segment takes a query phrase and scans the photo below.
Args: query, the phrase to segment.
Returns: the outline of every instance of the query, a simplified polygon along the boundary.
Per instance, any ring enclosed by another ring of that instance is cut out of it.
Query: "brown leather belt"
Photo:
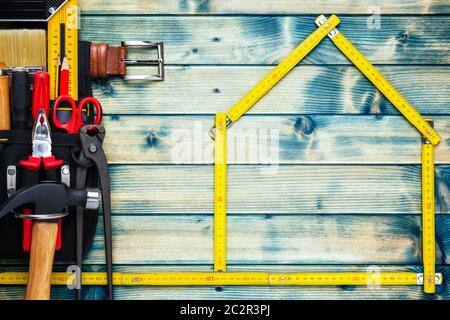
[[[99,44],[92,43],[90,47],[90,76],[93,78],[107,78],[111,76],[120,76],[122,77],[126,75],[126,65],[125,61],[126,57],[126,46],[110,46],[106,43],[97,43]]]
[[[106,43],[91,43],[90,48],[90,77],[93,78],[103,79],[115,76],[119,76],[127,80],[164,80],[164,70],[163,66],[164,62],[163,55],[163,44],[159,42],[135,41],[121,42],[121,46],[111,46]],[[127,60],[127,47],[131,46],[136,47],[156,48],[158,56],[156,60]],[[158,75],[139,75],[127,76],[127,65],[144,66],[158,66]]]

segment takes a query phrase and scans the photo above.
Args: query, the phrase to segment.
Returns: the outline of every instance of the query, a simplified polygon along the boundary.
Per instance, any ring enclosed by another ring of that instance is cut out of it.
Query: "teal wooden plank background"
[[[444,274],[444,282],[433,295],[425,295],[420,287],[263,287],[183,288],[139,287],[117,287],[115,299],[450,299],[450,261],[450,108],[450,4],[445,0],[360,1],[266,0],[253,1],[223,0],[125,1],[83,0],[81,4],[81,38],[94,41],[161,40],[165,43],[166,78],[164,82],[125,82],[119,79],[94,82],[94,92],[104,106],[107,135],[106,147],[112,179],[115,271],[146,272],[162,270],[212,270],[213,188],[212,143],[206,134],[216,112],[225,112],[281,59],[314,29],[314,17],[321,13],[336,12],[341,18],[341,30],[369,58],[421,113],[433,118],[442,140],[436,150],[436,219],[437,269]],[[421,271],[420,136],[385,98],[326,40],[230,130],[229,203],[229,271],[325,271],[362,270],[375,265],[384,270]],[[86,261],[86,270],[97,271],[103,268],[103,232],[101,224]],[[264,134],[275,134],[276,152],[265,157],[251,157],[264,145]],[[19,299],[23,297],[24,287],[0,285],[0,299]],[[369,29],[367,23],[369,6],[378,6],[381,11],[381,29]],[[84,290],[85,299],[102,299],[105,293],[101,287],[89,287]],[[74,293],[59,286],[51,291],[54,299],[74,299]],[[3,263],[1,270],[17,270],[24,267],[12,261]]]

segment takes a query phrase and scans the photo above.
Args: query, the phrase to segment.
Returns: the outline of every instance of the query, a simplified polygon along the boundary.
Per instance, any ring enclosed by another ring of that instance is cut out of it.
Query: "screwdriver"
[[[12,74],[11,81],[11,100],[12,106],[11,110],[12,120],[12,129],[27,129],[29,123],[30,115],[30,101],[31,103],[30,86],[29,73],[27,69],[23,68],[19,69],[15,69]]]
[[[40,109],[43,109],[46,115],[49,116],[50,112],[50,76],[48,72],[42,71],[37,71],[34,75],[33,93],[32,104],[32,118],[34,122],[38,113]]]
[[[9,88],[9,77],[6,73],[6,64],[0,62],[0,130],[10,130],[10,109]]]

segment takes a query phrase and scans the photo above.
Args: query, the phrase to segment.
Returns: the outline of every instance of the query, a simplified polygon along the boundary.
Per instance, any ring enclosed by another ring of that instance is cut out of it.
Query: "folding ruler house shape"
[[[347,38],[335,28],[340,20],[334,15],[328,20],[323,16],[319,16],[315,22],[319,28],[305,40],[226,114],[220,113],[216,114],[216,123],[210,132],[211,137],[215,139],[215,176],[214,249],[214,265],[215,271],[226,272],[226,130],[244,114],[261,98],[327,35],[344,54],[392,103],[422,135],[422,200],[423,222],[423,248],[424,274],[419,274],[407,272],[383,272],[379,274],[347,272],[325,273],[321,272],[274,274],[267,274],[268,285],[402,285],[423,284],[425,293],[435,293],[435,283],[442,283],[442,274],[435,274],[434,177],[434,145],[438,143],[440,138],[433,128],[432,121],[424,119],[359,51],[355,48]],[[242,278],[240,284],[255,284],[250,281],[244,281],[244,277],[254,277],[255,283],[259,273],[251,273],[246,275],[238,275]],[[218,273],[214,277],[222,277],[225,281],[225,274]]]
[[[215,126],[210,130],[211,137],[215,140],[214,165],[214,272],[158,272],[142,274],[114,273],[114,285],[188,286],[204,286],[249,285],[263,286],[344,285],[423,285],[425,293],[435,293],[435,284],[442,284],[442,274],[435,272],[434,179],[434,147],[441,139],[432,126],[432,122],[423,118],[358,50],[335,28],[340,22],[337,16],[333,15],[328,19],[320,15],[315,22],[319,28],[309,36],[226,114],[222,113],[216,114]],[[226,213],[227,193],[226,130],[243,115],[327,36],[333,41],[333,42],[344,54],[391,102],[402,114],[422,135],[422,219],[424,273],[405,272],[315,272],[281,273],[259,272],[226,272]],[[106,282],[105,273],[93,273],[85,272],[82,280],[82,284],[101,284]],[[67,284],[68,275],[63,273],[54,273],[53,284]]]
[[[315,20],[319,28],[306,39],[227,113],[216,113],[215,126],[208,132],[215,141],[214,164],[214,272],[159,272],[137,275],[118,274],[118,283],[133,284],[129,276],[137,276],[135,284],[168,286],[179,285],[288,285],[423,285],[426,293],[435,293],[435,284],[442,283],[442,274],[435,274],[434,190],[434,163],[433,146],[439,142],[440,138],[433,128],[431,123],[424,119],[359,51],[336,29],[339,19],[334,15],[327,20],[323,15]],[[226,213],[227,191],[226,146],[226,130],[243,115],[276,84],[327,35],[350,60],[393,104],[423,135],[422,152],[423,228],[424,274],[409,272],[383,272],[379,273],[363,272],[310,272],[288,273],[250,272],[226,272]]]

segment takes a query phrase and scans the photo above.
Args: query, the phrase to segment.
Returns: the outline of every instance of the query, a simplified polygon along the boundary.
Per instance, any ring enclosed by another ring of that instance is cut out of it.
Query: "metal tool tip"
[[[215,140],[215,137],[216,129],[214,125],[208,132],[208,133],[211,138],[211,139]]]

